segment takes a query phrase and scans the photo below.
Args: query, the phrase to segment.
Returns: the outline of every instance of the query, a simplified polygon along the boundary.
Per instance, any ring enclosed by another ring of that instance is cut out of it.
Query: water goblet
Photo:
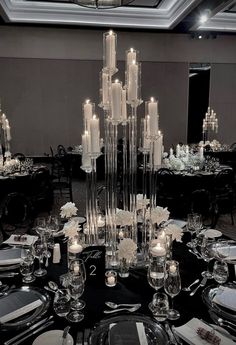
[[[80,311],[81,310],[85,307],[85,302],[79,299],[83,293],[84,289],[85,281],[82,275],[83,274],[71,274],[69,281],[69,288],[71,297],[73,300],[71,303],[71,309],[74,310],[70,312],[67,317],[68,321],[73,322],[79,322],[83,320],[84,316]]]
[[[165,267],[163,262],[160,262],[154,259],[150,261],[147,273],[147,277],[149,285],[157,291],[164,286],[164,281]]]
[[[154,318],[158,321],[165,321],[167,318],[169,310],[169,305],[168,296],[164,293],[162,293],[158,292],[153,295],[153,298],[151,303],[149,303],[149,308],[153,314]]]
[[[203,272],[202,271],[202,276],[205,277],[207,277],[207,279],[212,279],[212,274],[209,269],[209,266],[210,262],[214,257],[213,258],[212,248],[212,244],[215,240],[214,239],[203,236],[201,245],[200,246],[200,251],[203,259],[207,264],[207,270]]]
[[[46,256],[47,248],[46,242],[44,237],[42,237],[42,238],[36,241],[34,245],[35,251],[35,257],[38,259],[39,263],[39,267],[34,273],[35,276],[37,277],[41,277],[46,275],[47,273],[46,269],[43,269],[42,266],[44,257]]]
[[[35,281],[35,277],[33,276],[34,262],[34,253],[32,248],[30,247],[28,248],[22,248],[21,254],[20,271],[21,275],[23,276],[22,281],[22,282],[27,283],[27,284],[32,282]]]
[[[215,261],[213,268],[213,277],[216,282],[220,284],[224,284],[227,280],[229,275],[228,264],[222,261]]]
[[[60,317],[65,317],[69,314],[70,310],[71,297],[69,292],[68,289],[61,289],[55,293],[55,295],[53,305],[54,310],[56,314]]]
[[[223,261],[229,256],[230,252],[230,246],[229,241],[225,240],[220,240],[214,244],[214,247],[216,254],[218,260]]]
[[[168,312],[168,319],[172,320],[176,320],[180,317],[180,313],[176,310],[173,307],[173,298],[177,295],[178,295],[181,290],[181,280],[179,272],[179,264],[177,261],[171,260],[170,261],[166,261],[165,273],[164,286],[165,291],[171,298],[171,307]]]
[[[44,217],[37,217],[35,220],[35,229],[37,233],[40,237],[41,238],[46,230],[46,218]]]
[[[187,246],[191,248],[195,248],[196,246],[196,241],[193,240],[193,234],[196,234],[196,238],[199,234],[199,232],[202,228],[202,220],[201,215],[196,213],[191,213],[193,214],[188,214],[187,221],[187,227],[191,235],[191,239],[190,242],[187,243]]]
[[[50,215],[47,220],[47,225],[46,223],[48,235],[48,247],[52,249],[53,249],[54,245],[54,234],[58,232],[59,228],[59,218],[57,216],[51,215]]]

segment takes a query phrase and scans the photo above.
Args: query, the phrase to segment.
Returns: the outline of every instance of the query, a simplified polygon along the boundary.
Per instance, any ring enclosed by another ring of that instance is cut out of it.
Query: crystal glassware
[[[187,219],[187,228],[191,235],[191,241],[187,243],[187,246],[191,248],[192,248],[196,247],[196,243],[197,242],[193,241],[193,234],[196,234],[196,238],[198,236],[199,232],[202,228],[202,219],[201,215],[194,213],[190,214],[188,214]]]
[[[168,312],[168,319],[172,320],[176,320],[180,317],[180,313],[176,310],[173,307],[173,298],[177,295],[178,295],[181,290],[181,280],[179,270],[179,264],[177,261],[171,260],[170,261],[166,261],[165,274],[164,287],[165,291],[171,298],[171,307]]]
[[[23,277],[22,280],[22,282],[27,283],[27,284],[32,282],[35,281],[35,277],[33,276],[34,262],[34,252],[32,247],[28,247],[30,248],[23,248],[21,252],[21,253],[20,272]]]
[[[69,314],[70,310],[71,297],[69,292],[68,289],[61,289],[55,293],[55,295],[53,305],[54,310],[56,314],[60,317],[65,317]]]
[[[83,320],[84,316],[80,311],[81,310],[85,307],[85,302],[81,300],[79,300],[80,296],[83,294],[84,290],[85,281],[83,278],[82,274],[71,274],[69,281],[69,288],[71,297],[73,300],[71,303],[71,307],[72,311],[69,313],[67,317],[68,321],[73,322],[79,322]]]
[[[215,261],[213,268],[213,277],[216,282],[220,284],[223,284],[228,280],[229,272],[227,263],[226,263],[222,261]]]
[[[158,321],[165,321],[167,318],[169,310],[169,305],[168,296],[164,293],[162,293],[158,292],[153,295],[153,298],[151,303],[149,303],[149,308],[153,314],[154,318]]]
[[[47,220],[46,227],[47,227],[48,239],[48,247],[52,249],[54,246],[54,235],[59,229],[59,218],[57,216],[51,215],[50,215]]]
[[[34,273],[35,276],[37,277],[41,277],[46,275],[47,274],[47,270],[42,268],[43,260],[47,255],[47,247],[46,242],[44,237],[41,238],[35,242],[34,246],[35,252],[35,257],[38,258],[39,262],[39,267]]]
[[[207,270],[203,272],[202,271],[202,276],[205,277],[209,278],[207,279],[212,279],[212,274],[209,269],[209,265],[210,261],[214,258],[212,252],[212,243],[214,243],[215,239],[213,239],[203,236],[201,245],[200,246],[200,251],[203,259],[207,264]]]
[[[147,277],[149,285],[157,291],[164,286],[164,281],[165,267],[163,262],[160,262],[154,259],[150,261],[147,273]]]

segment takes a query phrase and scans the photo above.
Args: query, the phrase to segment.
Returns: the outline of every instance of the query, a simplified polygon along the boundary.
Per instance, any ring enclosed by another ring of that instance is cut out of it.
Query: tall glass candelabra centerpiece
[[[216,116],[216,112],[215,114],[214,110],[209,107],[208,108],[208,109],[203,120],[202,130],[203,132],[203,141],[204,143],[210,139],[209,137],[210,133],[218,133],[218,119]]]
[[[103,68],[100,74],[100,100],[99,107],[103,109],[104,113],[105,141],[105,172],[106,194],[105,203],[106,225],[106,243],[113,265],[119,264],[116,259],[118,242],[125,237],[131,239],[137,244],[137,137],[137,108],[142,103],[141,94],[141,68],[138,51],[132,48],[126,51],[125,84],[114,77],[118,70],[116,61],[117,41],[117,36],[112,30],[103,34]],[[95,182],[96,160],[100,153],[97,142],[94,147],[92,142],[100,130],[92,132],[93,127],[98,119],[94,115],[94,104],[87,101],[83,106],[85,132],[82,137],[83,154],[82,159],[82,168],[87,172],[87,185],[91,184],[87,189],[87,223],[90,234],[97,233],[96,219],[97,219]],[[147,197],[147,167],[149,162],[153,172],[161,164],[162,150],[162,135],[159,130],[158,123],[158,102],[153,99],[148,103],[146,115],[142,120],[143,130],[143,140],[138,149],[144,154],[143,191],[144,205]],[[123,223],[122,239],[119,235],[117,220],[118,206],[120,211],[129,212],[129,218],[132,218],[132,225]],[[123,144],[121,150],[117,151],[118,141]],[[96,235],[90,238],[90,244],[97,240]],[[118,170],[118,161],[118,157],[122,157],[119,163],[122,168]],[[152,195],[152,205],[155,205],[155,195]],[[143,240],[146,246],[147,237],[146,231]],[[118,132],[122,135],[119,139]],[[93,193],[88,193],[90,188]]]
[[[9,121],[6,116],[2,111],[1,108],[1,104],[0,106],[0,164],[3,165],[4,161],[4,157],[6,161],[7,160],[11,159],[10,145],[11,137],[11,129],[9,123]]]

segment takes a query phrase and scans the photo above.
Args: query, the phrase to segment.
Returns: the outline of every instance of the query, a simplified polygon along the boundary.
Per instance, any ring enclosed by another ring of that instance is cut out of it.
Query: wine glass
[[[69,288],[71,297],[73,300],[71,303],[71,309],[74,310],[70,312],[67,317],[68,321],[73,322],[79,322],[83,320],[84,319],[84,315],[80,312],[85,306],[85,302],[81,300],[79,300],[80,296],[83,294],[84,290],[85,281],[83,275],[79,273],[74,275],[74,273],[70,275],[69,284]]]
[[[69,314],[70,310],[71,297],[68,289],[59,289],[55,294],[53,305],[54,310],[56,314],[60,317],[65,317]]]
[[[212,244],[214,241],[214,239],[203,236],[202,241],[200,247],[200,251],[203,259],[207,264],[207,270],[202,272],[202,276],[205,277],[207,277],[207,279],[212,279],[213,276],[209,269],[209,264],[212,259],[213,259],[212,248]]]
[[[27,284],[32,282],[35,281],[35,277],[33,276],[34,262],[34,253],[33,246],[32,246],[28,248],[22,248],[21,254],[20,271],[21,275],[23,276],[22,281],[22,282],[27,283]]]
[[[54,245],[54,234],[58,232],[59,228],[59,218],[57,216],[51,215],[50,215],[47,220],[47,229],[49,242],[49,248],[53,249]]]
[[[164,286],[165,291],[171,298],[171,307],[168,312],[168,319],[172,320],[176,320],[180,317],[180,313],[176,310],[173,307],[173,298],[177,295],[178,295],[181,290],[181,280],[179,272],[179,264],[177,261],[171,260],[170,261],[166,261],[165,273]]]
[[[187,225],[188,231],[189,231],[191,235],[191,239],[190,242],[187,243],[187,246],[191,248],[195,248],[196,247],[196,243],[197,242],[193,241],[193,234],[196,233],[196,237],[198,236],[199,232],[202,228],[202,219],[201,215],[196,213],[191,213],[193,214],[188,214],[187,219]]]
[[[225,240],[220,240],[214,244],[215,251],[216,253],[217,259],[223,262],[229,255],[230,253],[230,246],[229,241]]]
[[[213,268],[213,277],[217,283],[222,284],[224,284],[227,280],[229,275],[228,264],[222,261],[215,261]]]
[[[39,261],[39,267],[34,273],[35,276],[37,277],[41,277],[46,275],[47,273],[46,269],[43,269],[42,266],[43,260],[44,258],[47,254],[47,247],[46,242],[44,237],[41,238],[35,242],[34,246],[35,252],[35,256]]]
[[[156,292],[161,288],[163,287],[164,283],[164,279],[165,267],[163,262],[160,262],[156,260],[151,260],[149,264],[148,270],[147,273],[147,279],[150,286],[156,290]]]

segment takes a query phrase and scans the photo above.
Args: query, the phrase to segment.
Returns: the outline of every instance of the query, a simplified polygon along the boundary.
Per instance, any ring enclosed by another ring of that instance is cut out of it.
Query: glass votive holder
[[[105,282],[106,286],[110,287],[114,287],[117,283],[117,272],[112,270],[110,270],[105,272]]]
[[[172,258],[172,246],[173,242],[172,238],[172,234],[166,234],[166,258],[169,260],[173,259]]]

